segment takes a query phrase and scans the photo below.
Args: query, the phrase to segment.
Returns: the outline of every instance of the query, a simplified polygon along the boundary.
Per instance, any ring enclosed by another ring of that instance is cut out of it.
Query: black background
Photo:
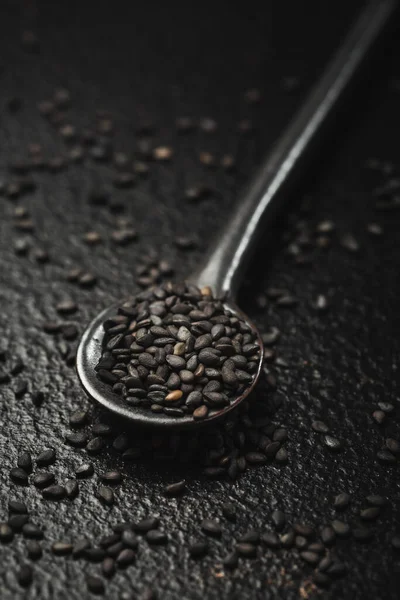
[[[163,598],[297,598],[311,573],[294,552],[264,552],[256,561],[243,560],[236,572],[220,571],[218,566],[235,534],[255,525],[268,530],[272,508],[280,507],[294,520],[319,525],[334,518],[333,497],[344,490],[355,498],[346,520],[352,520],[370,492],[387,495],[391,503],[375,527],[375,540],[363,546],[354,541],[338,543],[337,555],[348,564],[349,574],[327,591],[308,590],[308,597],[395,599],[399,562],[388,542],[398,526],[398,467],[380,465],[375,458],[385,437],[398,437],[399,279],[400,242],[398,213],[375,214],[371,191],[376,183],[363,166],[371,156],[398,165],[399,47],[393,40],[384,48],[381,59],[340,120],[291,204],[296,215],[303,197],[309,194],[313,208],[307,217],[314,226],[324,218],[334,219],[337,230],[329,250],[314,250],[312,266],[300,269],[287,254],[285,238],[292,230],[285,217],[257,254],[241,294],[240,305],[264,332],[274,325],[283,331],[277,353],[288,362],[288,368],[267,366],[278,378],[277,397],[283,404],[274,419],[289,429],[289,464],[283,467],[267,466],[248,470],[236,483],[207,481],[194,469],[156,463],[122,464],[114,451],[94,459],[96,472],[117,465],[125,475],[115,508],[105,508],[91,496],[97,485],[96,478],[83,483],[81,494],[75,502],[45,503],[36,490],[16,488],[7,475],[22,447],[37,454],[44,447],[55,446],[60,457],[54,469],[62,482],[86,454],[69,448],[63,443],[71,410],[88,405],[73,369],[65,366],[54,339],[41,330],[45,319],[58,319],[54,304],[69,297],[79,302],[79,313],[72,319],[82,330],[101,308],[135,290],[134,264],[150,246],[174,264],[177,279],[190,272],[228,214],[242,186],[292,114],[329,57],[361,2],[267,2],[261,11],[250,3],[173,6],[169,3],[65,2],[16,3],[3,0],[0,12],[0,124],[2,177],[13,159],[26,156],[28,143],[41,142],[47,156],[64,151],[59,137],[38,113],[36,102],[51,97],[56,86],[71,90],[70,121],[79,127],[91,125],[96,109],[110,110],[116,122],[115,150],[134,151],[140,125],[151,121],[155,125],[154,144],[170,144],[176,153],[169,164],[152,163],[150,176],[131,191],[112,191],[139,232],[139,242],[125,248],[114,247],[108,237],[117,217],[106,208],[93,207],[86,199],[94,184],[111,181],[111,169],[88,162],[54,175],[36,174],[37,191],[18,202],[29,210],[36,225],[31,244],[47,249],[52,260],[46,265],[14,255],[13,201],[0,198],[0,307],[1,343],[11,357],[21,356],[27,366],[20,378],[29,379],[31,390],[45,389],[47,397],[41,409],[34,409],[29,394],[17,400],[13,392],[18,378],[0,388],[2,424],[0,435],[1,469],[1,518],[5,520],[8,497],[26,498],[36,522],[46,526],[46,548],[55,539],[95,538],[108,531],[112,523],[157,512],[171,539],[168,548],[141,548],[136,564],[107,583],[107,598],[118,598],[124,589],[136,594],[148,584]],[[86,598],[84,572],[95,572],[97,567],[46,554],[35,567],[35,581],[29,592],[22,592],[14,576],[25,555],[22,537],[0,548],[1,598]],[[206,515],[220,516],[220,504],[230,497],[244,510],[237,525],[225,524],[222,542],[213,540],[210,555],[198,564],[188,559],[185,543]],[[257,298],[270,286],[288,288],[300,301],[293,311],[258,306]],[[200,166],[197,156],[201,150],[236,154],[239,168],[233,175]],[[324,419],[345,445],[340,455],[329,454],[309,427],[314,418]],[[219,124],[215,135],[197,131],[181,137],[175,130],[176,117],[213,117]],[[100,281],[93,290],[82,290],[65,280],[66,268],[78,265],[93,271]],[[216,187],[220,193],[197,204],[183,199],[184,188],[198,180]],[[188,493],[180,500],[166,500],[159,492],[179,475],[187,479]],[[40,54],[25,53],[20,47],[21,30],[33,28],[39,33]],[[196,234],[200,247],[186,254],[173,245],[174,235]],[[397,406],[381,428],[370,417],[382,399]],[[351,231],[361,244],[360,253],[351,254],[338,244],[339,236]],[[310,304],[317,294],[328,295],[332,307],[326,315],[317,314]],[[93,249],[83,243],[82,234],[95,228],[106,241]],[[237,125],[242,118],[252,118],[256,129],[249,137],[238,134]],[[243,100],[245,90],[256,87],[262,92],[262,102],[251,106]],[[384,228],[384,237],[372,238],[366,232],[367,223],[377,220]],[[23,109],[13,116],[7,109],[7,101],[13,96],[23,99]],[[284,77],[299,77],[299,87],[288,93]]]

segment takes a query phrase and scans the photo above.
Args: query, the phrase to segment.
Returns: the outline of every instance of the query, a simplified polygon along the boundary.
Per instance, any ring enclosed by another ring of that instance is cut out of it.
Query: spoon
[[[238,407],[251,393],[256,385],[262,369],[263,347],[261,337],[254,324],[236,305],[234,300],[243,274],[260,236],[268,224],[272,222],[278,209],[286,198],[296,176],[304,167],[321,135],[365,59],[387,25],[397,5],[396,0],[379,0],[368,3],[358,18],[332,60],[293,120],[277,142],[248,189],[237,205],[207,256],[198,272],[188,278],[188,282],[200,288],[211,288],[214,298],[222,300],[225,311],[245,322],[259,345],[258,362],[252,376],[252,382],[229,401],[228,405],[210,411],[204,420],[196,421],[190,413],[177,417],[153,412],[147,408],[127,405],[121,396],[113,392],[110,385],[100,380],[95,369],[102,355],[104,332],[103,323],[116,315],[117,304],[105,309],[90,324],[81,338],[77,354],[77,372],[84,389],[89,396],[113,412],[137,424],[167,428],[182,428],[191,427],[217,420]]]

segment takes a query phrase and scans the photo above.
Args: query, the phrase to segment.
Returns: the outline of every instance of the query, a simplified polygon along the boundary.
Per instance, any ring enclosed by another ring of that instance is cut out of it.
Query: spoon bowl
[[[114,316],[120,303],[114,304],[97,315],[89,325],[82,337],[78,348],[76,365],[78,376],[83,387],[88,396],[112,412],[140,426],[174,429],[184,429],[208,424],[224,417],[242,403],[252,391],[257,383],[261,372],[263,355],[263,344],[260,334],[255,326],[242,311],[231,302],[224,302],[225,309],[246,322],[256,337],[260,348],[258,367],[251,383],[242,394],[233,399],[228,406],[215,410],[210,411],[207,417],[201,420],[196,420],[189,414],[182,417],[176,417],[168,416],[162,413],[153,413],[149,409],[127,405],[121,396],[113,392],[110,386],[99,379],[97,375],[96,368],[102,354],[102,343],[104,335],[103,323],[108,319]]]

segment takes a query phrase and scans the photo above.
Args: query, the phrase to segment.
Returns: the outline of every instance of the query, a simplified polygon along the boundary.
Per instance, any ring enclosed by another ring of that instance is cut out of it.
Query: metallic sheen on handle
[[[303,168],[315,145],[319,141],[327,123],[332,117],[340,101],[352,83],[359,69],[372,48],[385,29],[397,6],[397,0],[374,0],[365,7],[330,63],[293,120],[286,129],[261,167],[246,193],[238,202],[233,214],[215,242],[199,271],[191,277],[191,281],[200,286],[211,286],[215,294],[221,297],[235,297],[241,278],[260,235],[273,219],[278,209],[294,182],[296,174]]]

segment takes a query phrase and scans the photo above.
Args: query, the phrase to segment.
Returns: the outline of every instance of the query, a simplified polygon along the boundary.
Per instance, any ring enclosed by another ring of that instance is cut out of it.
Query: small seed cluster
[[[118,314],[104,323],[103,353],[96,368],[98,377],[104,382],[111,385],[114,393],[120,394],[128,405],[175,417],[182,417],[188,414],[201,421],[211,413],[227,407],[234,399],[243,394],[253,381],[260,362],[260,347],[255,333],[245,321],[227,309],[222,301],[214,299],[209,288],[199,289],[194,285],[169,283],[139,294],[132,302],[126,303],[118,309]]]

